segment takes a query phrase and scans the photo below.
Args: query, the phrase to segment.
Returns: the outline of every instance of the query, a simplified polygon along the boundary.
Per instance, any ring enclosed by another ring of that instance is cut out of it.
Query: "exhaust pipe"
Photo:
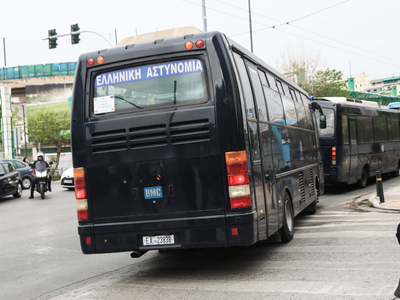
[[[138,258],[140,257],[148,251],[134,251],[129,255],[133,258]]]

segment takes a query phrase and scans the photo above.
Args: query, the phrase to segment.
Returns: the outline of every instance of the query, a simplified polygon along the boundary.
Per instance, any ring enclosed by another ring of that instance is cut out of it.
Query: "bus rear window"
[[[189,59],[129,68],[120,70],[116,70],[99,74],[95,78],[94,83],[94,93],[92,105],[94,115],[96,115],[165,107],[187,105],[207,102],[207,97],[204,67],[202,61],[198,59]]]

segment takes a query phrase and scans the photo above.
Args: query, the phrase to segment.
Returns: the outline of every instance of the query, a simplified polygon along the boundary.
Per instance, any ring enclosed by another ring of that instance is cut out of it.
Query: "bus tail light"
[[[336,165],[336,147],[332,147],[332,165]]]
[[[88,209],[87,194],[84,168],[75,168],[74,171],[74,180],[75,192],[77,211],[78,219],[79,221],[88,220],[89,218]]]
[[[252,206],[250,194],[249,177],[248,171],[246,151],[237,151],[235,152],[229,152],[225,153],[228,177],[230,204],[232,209],[248,207]]]

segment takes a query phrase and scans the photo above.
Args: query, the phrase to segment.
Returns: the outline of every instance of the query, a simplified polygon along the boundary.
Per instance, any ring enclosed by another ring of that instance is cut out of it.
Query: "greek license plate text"
[[[151,245],[164,245],[173,244],[175,243],[174,239],[174,235],[161,235],[159,236],[144,236],[143,239],[143,244],[144,246]]]

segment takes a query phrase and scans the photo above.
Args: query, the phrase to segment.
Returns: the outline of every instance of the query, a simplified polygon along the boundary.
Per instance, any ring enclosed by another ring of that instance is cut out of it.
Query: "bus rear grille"
[[[131,149],[145,148],[150,147],[154,147],[167,146],[167,128],[165,124],[158,124],[154,125],[148,126],[130,128],[129,131],[130,133]]]
[[[305,196],[305,189],[304,176],[303,172],[300,172],[299,175],[299,187],[301,196],[300,203],[301,204],[306,201]]]
[[[127,149],[127,147],[126,143],[123,145],[115,145],[115,144],[107,146],[104,145],[100,147],[93,147],[93,153],[103,153],[119,151],[123,151]]]
[[[125,134],[126,133],[125,129],[120,129],[118,130],[112,130],[108,131],[96,132],[92,133],[92,141],[93,153],[100,153],[118,151],[122,151],[127,149],[126,137]]]
[[[315,196],[315,187],[314,178],[313,171],[314,170],[310,169],[310,178],[311,194],[310,192],[311,196]]]
[[[190,143],[210,141],[210,125],[208,119],[198,119],[200,120],[195,120],[184,122],[179,122],[171,123],[170,126],[171,144],[173,145]]]

